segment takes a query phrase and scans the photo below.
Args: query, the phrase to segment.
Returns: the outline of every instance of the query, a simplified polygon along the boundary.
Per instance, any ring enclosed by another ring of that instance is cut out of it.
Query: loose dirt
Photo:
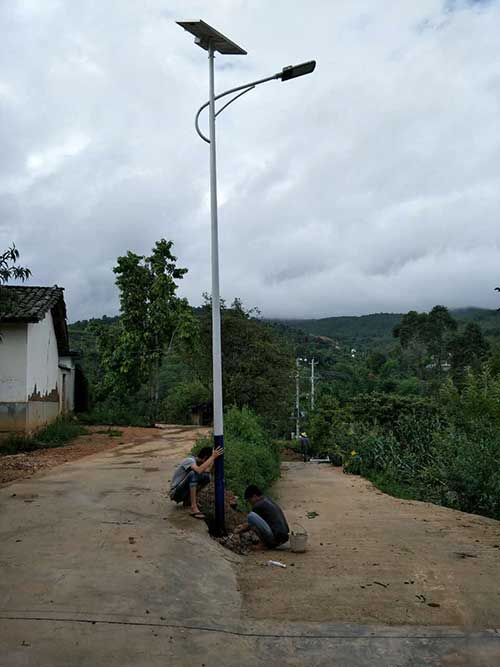
[[[323,464],[289,462],[282,465],[283,476],[273,489],[292,526],[302,525],[309,532],[309,549],[303,554],[279,551],[249,554],[239,567],[239,580],[244,599],[244,611],[251,618],[278,621],[340,621],[360,623],[450,625],[465,626],[500,627],[500,522],[420,502],[396,499],[382,493],[362,478],[343,474],[342,470]],[[286,564],[286,569],[265,566],[270,557]]]
[[[42,471],[49,470],[58,465],[109,449],[116,447],[117,445],[153,439],[160,433],[161,429],[130,427],[112,427],[112,431],[121,432],[121,436],[109,436],[109,426],[91,426],[88,435],[80,436],[68,444],[60,447],[40,449],[36,451],[11,455],[0,456],[0,485],[11,482],[18,479],[29,478],[33,475]],[[98,431],[107,431],[99,434]]]

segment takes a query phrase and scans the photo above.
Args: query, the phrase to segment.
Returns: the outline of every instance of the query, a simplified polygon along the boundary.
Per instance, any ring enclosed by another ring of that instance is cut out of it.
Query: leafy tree
[[[173,423],[189,423],[193,409],[205,405],[211,405],[212,401],[212,397],[208,388],[197,379],[192,381],[181,381],[171,388],[164,401],[164,412],[166,421]]]
[[[449,342],[449,334],[457,330],[457,323],[451,315],[446,307],[437,304],[430,312],[427,317],[427,321],[424,327],[424,339],[426,343],[427,349],[433,360],[439,375],[442,371],[442,367],[443,363],[447,357],[447,350]]]
[[[478,370],[486,356],[489,349],[489,345],[482,333],[480,326],[473,322],[469,322],[462,333],[456,334],[449,343],[449,350],[451,354],[451,362],[452,370],[455,380],[459,382],[463,379],[464,372],[469,369]]]
[[[394,327],[393,332],[394,337],[399,338],[402,350],[406,353],[405,357],[409,367],[414,369],[421,376],[426,365],[430,362],[436,373],[441,376],[444,361],[447,357],[447,352],[450,336],[457,328],[457,324],[445,306],[437,305],[428,313],[419,313],[411,311],[404,315],[400,323]]]
[[[177,281],[183,278],[188,269],[177,267],[177,259],[171,252],[173,242],[163,239],[156,243],[150,256],[141,256],[131,252],[118,258],[114,271],[117,276],[116,283],[120,292],[120,318],[115,325],[98,329],[98,350],[102,372],[98,394],[100,398],[122,399],[136,393],[146,383],[149,387],[149,400],[157,405],[159,398],[159,370],[164,356],[168,350],[178,330],[182,332],[188,327],[191,316],[187,301],[176,296]]]
[[[30,269],[19,266],[18,261],[20,254],[15,245],[13,243],[12,246],[0,254],[0,284],[5,284],[12,278],[24,281],[31,275]]]
[[[323,394],[319,397],[314,413],[311,416],[309,421],[308,432],[313,449],[315,453],[328,453],[331,455],[340,455],[342,446],[343,447],[350,432],[348,424],[348,412],[342,409],[337,399],[331,395]]]
[[[249,407],[257,413],[270,433],[279,434],[289,431],[293,396],[294,351],[288,341],[281,336],[274,327],[262,321],[255,310],[247,311],[237,298],[229,308],[222,304],[221,320],[223,381],[224,402],[225,406]],[[211,360],[212,338],[211,304],[208,297],[200,311],[197,326],[191,328],[192,336],[186,335],[181,342],[179,354],[190,367],[204,386],[212,390],[212,364]]]
[[[5,251],[0,253],[0,315],[2,310],[7,309],[9,305],[10,301],[2,287],[5,284],[12,278],[24,281],[31,275],[30,269],[18,265],[18,261],[20,254],[15,245],[13,243],[12,246]],[[2,339],[2,337],[0,333],[0,343]]]

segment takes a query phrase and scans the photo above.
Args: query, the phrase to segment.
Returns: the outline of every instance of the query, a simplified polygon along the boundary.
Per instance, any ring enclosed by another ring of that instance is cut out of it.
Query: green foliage
[[[349,423],[349,416],[347,411],[340,408],[339,402],[335,397],[327,395],[321,395],[310,418],[308,426],[308,435],[310,439],[313,454],[327,454],[331,456],[337,455],[341,453],[342,449],[346,447],[350,439],[351,429]]]
[[[0,453],[5,454],[14,454],[20,452],[24,452],[31,451],[43,448],[60,447],[68,443],[78,436],[87,434],[88,430],[76,421],[65,418],[59,418],[36,432],[33,436],[17,435],[13,435],[0,442]]]
[[[185,329],[181,321],[183,317],[190,320],[191,314],[186,301],[176,296],[177,281],[182,279],[187,269],[176,267],[176,258],[171,251],[173,243],[163,239],[156,243],[150,256],[140,256],[129,251],[126,255],[118,258],[114,271],[117,276],[116,283],[120,292],[120,304],[121,316],[115,326],[95,329],[101,377],[96,393],[99,400],[119,400],[125,395],[136,394],[144,385],[148,385],[151,408],[149,417],[154,418],[159,396],[159,371],[162,360],[170,345],[177,328]]]
[[[13,244],[6,251],[0,252],[0,285],[6,283],[12,278],[24,281],[31,275],[30,269],[19,266],[18,262],[20,254],[15,245]]]
[[[7,291],[2,289],[2,285],[8,283],[11,278],[25,281],[31,274],[30,269],[19,266],[18,262],[20,254],[15,245],[13,243],[6,251],[0,252],[0,318],[2,312],[9,307],[10,300],[6,293]],[[0,344],[2,339],[0,332]]]
[[[433,404],[429,400],[415,399],[401,401],[403,397],[382,397],[374,395],[364,397],[363,401],[354,400],[351,407],[354,446],[343,448],[344,471],[364,475],[388,492],[438,503],[458,509],[500,518],[500,377],[493,375],[487,363],[478,373],[468,372],[462,391],[448,378]],[[366,404],[366,413],[362,413],[362,402]]]
[[[109,400],[98,403],[88,412],[79,415],[79,421],[85,424],[94,425],[127,426],[148,427],[153,426],[153,420],[147,415],[148,407],[145,401],[140,401],[124,397],[122,400]]]
[[[451,355],[451,367],[455,383],[459,384],[463,381],[465,373],[469,370],[478,370],[485,358],[489,349],[489,345],[482,333],[480,326],[474,322],[469,322],[466,326],[463,332],[455,335],[450,342],[448,348]]]
[[[443,366],[448,356],[448,348],[452,332],[456,331],[458,324],[444,306],[437,305],[428,313],[419,313],[411,311],[404,315],[399,324],[394,327],[393,333],[394,337],[399,338],[404,357],[408,366],[414,370],[421,376],[425,368],[432,369],[439,377],[442,373]]]
[[[430,399],[410,395],[386,394],[379,392],[364,395],[362,394],[353,397],[349,403],[351,413],[354,421],[358,421],[372,426],[381,425],[393,425],[400,417],[409,415],[418,419],[428,419],[436,415],[440,407]]]
[[[462,428],[468,430],[469,424],[474,424],[479,420],[486,419],[500,429],[500,376],[493,374],[490,366],[487,362],[477,373],[469,371],[466,375],[462,389],[458,388],[449,380],[442,386],[440,398],[453,420]]]
[[[255,484],[266,491],[270,486],[280,475],[280,466],[279,447],[271,441],[256,414],[250,409],[233,407],[226,412],[225,419],[224,453],[226,486],[242,500],[245,488],[250,484]],[[193,451],[196,453],[203,446],[212,445],[211,438],[200,438]]]
[[[240,301],[236,299],[231,307],[222,307],[221,327],[222,331],[224,404],[228,406],[249,407],[260,416],[266,429],[273,435],[280,435],[289,431],[291,410],[293,403],[293,389],[292,376],[294,368],[293,348],[274,328],[257,317],[255,312],[245,310]],[[179,353],[184,362],[191,368],[203,386],[211,391],[212,383],[211,342],[212,336],[211,305],[208,299],[199,314],[198,325],[192,336],[184,338]]]
[[[210,390],[199,380],[195,380],[191,381],[182,381],[172,387],[164,400],[162,407],[161,416],[162,420],[172,423],[185,424],[189,424],[190,422],[193,409],[205,405],[211,404],[212,398]]]

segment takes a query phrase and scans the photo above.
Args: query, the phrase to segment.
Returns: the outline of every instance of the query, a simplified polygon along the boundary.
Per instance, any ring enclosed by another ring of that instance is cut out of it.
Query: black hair
[[[212,453],[212,448],[207,446],[206,447],[202,447],[198,453],[196,454],[197,458],[204,460],[206,460],[211,457]]]
[[[255,496],[262,496],[263,494],[261,490],[258,486],[254,485],[249,485],[246,489],[244,493],[244,499],[247,500]]]

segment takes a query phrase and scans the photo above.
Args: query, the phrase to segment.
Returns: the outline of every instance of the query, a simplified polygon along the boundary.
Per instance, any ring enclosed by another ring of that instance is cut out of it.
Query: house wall
[[[0,343],[0,431],[23,431],[26,426],[26,416],[27,408],[26,404],[27,390],[27,326],[24,322],[19,324],[1,324],[0,329],[1,338]]]
[[[26,429],[31,431],[51,421],[57,417],[60,411],[60,399],[58,383],[59,377],[59,359],[56,336],[50,311],[44,319],[37,323],[28,323],[27,342],[27,384],[26,388],[27,412]]]

